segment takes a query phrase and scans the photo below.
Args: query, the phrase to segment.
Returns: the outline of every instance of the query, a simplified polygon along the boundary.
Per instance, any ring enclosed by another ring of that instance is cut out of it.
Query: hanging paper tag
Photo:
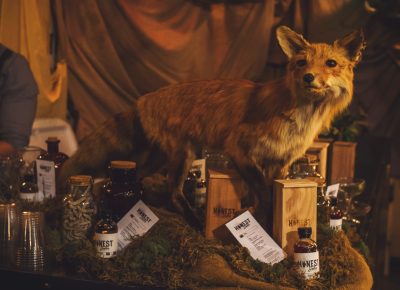
[[[118,250],[120,251],[125,247],[131,242],[133,238],[144,235],[159,219],[140,199],[124,216],[118,223]]]
[[[325,194],[325,198],[328,199],[331,197],[337,197],[339,189],[340,184],[338,183],[336,184],[330,185],[328,186]]]
[[[265,231],[255,219],[248,210],[228,223],[225,225],[242,246],[247,248],[253,258],[269,264],[274,264],[283,260],[286,256],[286,254]]]
[[[37,176],[38,193],[37,198],[38,201],[42,201],[45,198],[51,198],[55,197],[56,193],[56,187],[55,168],[55,164],[53,161],[41,160],[36,160]]]

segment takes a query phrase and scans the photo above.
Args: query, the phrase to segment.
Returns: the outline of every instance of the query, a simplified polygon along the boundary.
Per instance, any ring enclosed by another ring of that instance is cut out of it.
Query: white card
[[[340,184],[338,182],[337,184],[329,185],[326,190],[325,197],[325,199],[329,199],[331,197],[337,197]]]
[[[118,250],[121,250],[125,247],[131,242],[134,237],[143,235],[159,220],[157,216],[140,200],[124,215],[124,216],[118,223]]]
[[[37,200],[41,201],[45,198],[55,197],[56,193],[56,187],[55,168],[55,164],[53,161],[43,160],[36,160],[37,176],[38,193]]]
[[[250,254],[253,258],[269,264],[274,264],[283,260],[286,256],[286,254],[265,231],[248,210],[244,213],[227,223],[226,226],[243,247],[245,247],[249,250]]]

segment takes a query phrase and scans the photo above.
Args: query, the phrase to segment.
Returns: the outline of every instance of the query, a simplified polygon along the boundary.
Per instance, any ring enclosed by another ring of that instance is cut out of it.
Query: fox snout
[[[314,79],[314,75],[311,73],[306,73],[305,75],[304,73],[303,79],[304,83],[310,85],[313,81]]]

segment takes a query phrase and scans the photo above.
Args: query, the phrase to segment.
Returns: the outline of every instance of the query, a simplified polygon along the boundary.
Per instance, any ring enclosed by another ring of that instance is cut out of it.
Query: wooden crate
[[[273,238],[283,249],[290,257],[293,253],[293,247],[298,239],[297,228],[305,226],[312,227],[312,239],[316,241],[317,233],[317,183],[304,179],[290,179],[286,180],[274,180],[274,194],[273,225]]]
[[[213,170],[208,170],[207,201],[206,213],[205,234],[206,239],[215,237],[213,231],[230,220],[235,217],[236,212],[241,209],[241,199],[245,193],[245,187],[241,178],[234,172],[221,172]]]
[[[327,177],[327,168],[328,152],[328,148],[330,144],[330,141],[318,140],[317,140],[313,142],[313,143],[306,152],[306,155],[310,155],[314,156],[319,159],[319,164],[317,168],[318,173],[323,177],[326,179]]]
[[[331,185],[336,182],[341,178],[345,177],[352,178],[354,177],[355,166],[356,148],[356,142],[334,141],[331,145],[329,157],[328,177],[328,181]]]

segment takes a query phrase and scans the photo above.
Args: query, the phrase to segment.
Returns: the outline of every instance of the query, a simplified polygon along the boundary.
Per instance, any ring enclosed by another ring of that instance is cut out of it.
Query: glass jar
[[[93,180],[91,176],[81,175],[74,176],[71,176],[68,181],[68,192],[63,200],[63,238],[64,242],[69,242],[82,239],[89,237],[96,212],[96,207],[92,196]]]

